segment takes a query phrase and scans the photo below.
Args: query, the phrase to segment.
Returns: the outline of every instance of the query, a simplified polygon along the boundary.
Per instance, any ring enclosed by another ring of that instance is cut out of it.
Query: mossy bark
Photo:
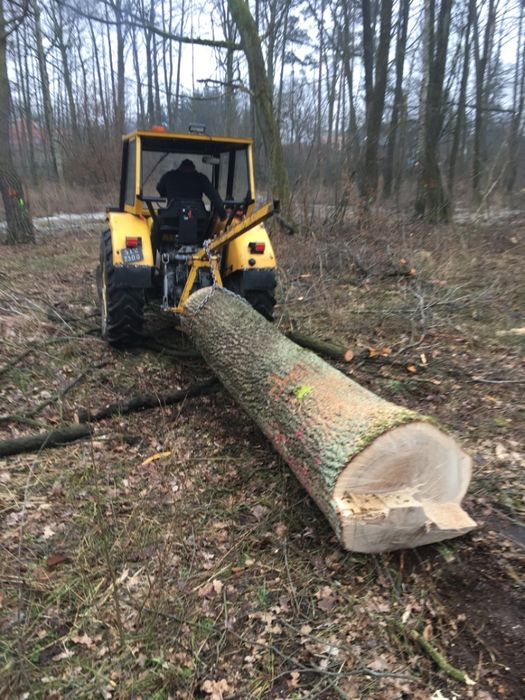
[[[414,412],[381,399],[334,368],[312,352],[299,347],[256,313],[241,298],[219,288],[210,294],[208,289],[196,292],[188,300],[183,321],[199,351],[226,388],[257,424],[290,466],[300,481],[325,514],[337,534],[341,537],[342,515],[341,499],[335,497],[341,477],[351,466],[355,458],[380,436],[408,423],[420,424],[427,420]]]

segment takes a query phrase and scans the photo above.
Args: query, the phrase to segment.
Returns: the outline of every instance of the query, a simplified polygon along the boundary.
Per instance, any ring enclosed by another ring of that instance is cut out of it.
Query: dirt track
[[[462,698],[519,700],[523,695],[523,527],[524,405],[523,338],[496,333],[522,325],[524,223],[516,220],[491,229],[421,229],[382,223],[366,234],[353,231],[275,239],[282,267],[278,323],[325,337],[342,339],[357,349],[372,348],[369,360],[344,366],[356,380],[389,399],[432,414],[462,439],[474,458],[475,474],[465,506],[481,525],[471,536],[437,546],[379,557],[341,552],[321,515],[261,435],[223,391],[176,406],[108,420],[97,426],[93,441],[0,461],[0,492],[2,500],[0,625],[4,659],[0,684],[3,696],[152,698]],[[209,376],[200,360],[171,358],[169,347],[187,347],[169,320],[151,310],[147,332],[161,338],[168,351],[112,352],[97,337],[94,276],[99,232],[87,230],[58,234],[33,248],[5,249],[0,264],[0,318],[3,367],[31,345],[33,351],[0,375],[2,414],[12,418],[0,422],[2,436],[12,436],[71,419],[78,407],[94,408],[139,391],[160,392]],[[475,686],[455,682],[408,633],[417,629],[435,650],[475,681]],[[62,397],[57,395],[83,372],[85,377]],[[28,419],[28,411],[48,403]]]

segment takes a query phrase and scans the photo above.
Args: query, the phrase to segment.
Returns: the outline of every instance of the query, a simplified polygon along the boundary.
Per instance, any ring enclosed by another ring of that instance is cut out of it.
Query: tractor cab
[[[123,137],[122,166],[118,207],[108,209],[108,230],[103,234],[99,279],[103,335],[113,344],[123,344],[140,330],[145,299],[160,298],[162,310],[183,313],[185,300],[197,288],[212,285],[212,280],[243,296],[268,319],[272,316],[276,282],[274,253],[263,222],[275,212],[271,204],[255,212],[255,191],[252,154],[253,139],[209,136],[201,126],[187,133],[169,132],[157,127],[150,131],[138,130]],[[191,162],[202,181],[207,183],[204,197],[188,196],[183,164]],[[182,191],[172,191],[169,198],[160,181],[174,175]],[[126,304],[116,303],[114,313],[111,301],[126,296]],[[219,208],[222,200],[226,214]],[[209,196],[214,190],[220,197]]]
[[[120,210],[144,216],[161,217],[163,227],[198,219],[194,226],[183,226],[182,237],[187,239],[191,230],[198,230],[196,237],[201,244],[204,234],[215,234],[221,227],[217,221],[218,215],[210,201],[186,200],[183,196],[169,201],[159,193],[157,186],[163,175],[178,169],[183,162],[189,160],[194,164],[197,171],[207,177],[224,202],[228,215],[241,216],[249,214],[249,210],[253,205],[254,188],[252,158],[252,139],[219,138],[200,133],[174,134],[158,130],[151,132],[134,132],[123,139],[122,173],[120,191]]]

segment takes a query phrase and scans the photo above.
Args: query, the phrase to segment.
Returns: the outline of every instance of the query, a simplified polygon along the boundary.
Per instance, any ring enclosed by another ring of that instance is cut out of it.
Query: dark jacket
[[[206,175],[195,170],[189,172],[180,169],[167,171],[161,178],[157,185],[157,189],[160,195],[167,198],[168,202],[175,199],[190,200],[201,200],[204,193],[214,206],[216,212],[222,219],[226,218],[226,214],[223,202],[221,198]]]

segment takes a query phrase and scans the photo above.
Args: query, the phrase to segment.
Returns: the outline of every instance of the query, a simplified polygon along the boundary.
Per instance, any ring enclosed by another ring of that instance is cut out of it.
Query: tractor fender
[[[111,246],[113,257],[113,264],[116,269],[121,268],[126,269],[137,270],[133,276],[138,275],[137,268],[153,267],[155,263],[153,256],[153,248],[151,244],[151,219],[126,212],[117,212],[109,211],[108,218],[109,230],[111,234]],[[123,264],[121,250],[126,247],[126,239],[127,235],[133,238],[140,238],[142,241],[142,251],[143,259],[138,262]],[[132,286],[144,286],[136,284]]]
[[[245,270],[249,272],[265,269],[268,270],[273,270],[276,266],[275,254],[268,234],[264,226],[260,224],[251,229],[247,232],[239,236],[229,243],[224,254],[223,271],[223,276],[228,276],[239,271]],[[250,252],[250,243],[265,243],[265,249],[263,254],[254,254]]]

